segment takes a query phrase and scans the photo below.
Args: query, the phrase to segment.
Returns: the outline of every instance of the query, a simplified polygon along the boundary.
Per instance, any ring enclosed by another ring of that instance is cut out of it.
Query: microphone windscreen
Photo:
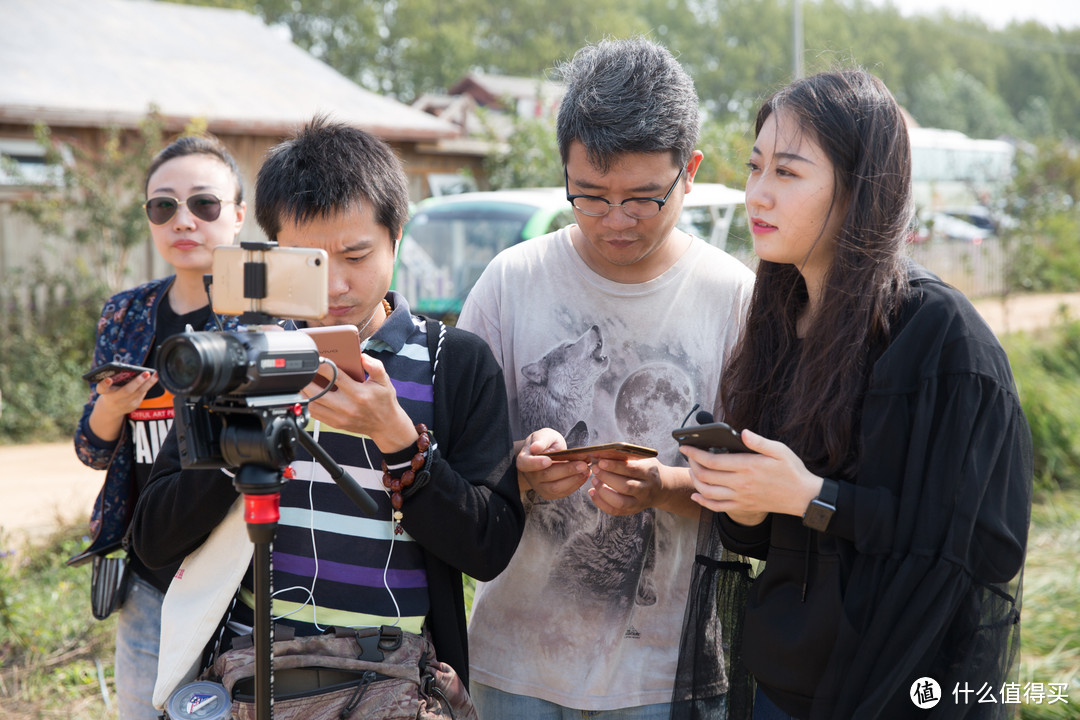
[[[695,417],[697,423],[700,425],[710,424],[714,422],[714,417],[710,412],[702,410],[697,413]]]

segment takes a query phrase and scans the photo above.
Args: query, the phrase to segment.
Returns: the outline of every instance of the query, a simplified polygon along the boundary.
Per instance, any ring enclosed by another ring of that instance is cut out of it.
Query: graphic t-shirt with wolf
[[[471,292],[457,325],[485,338],[504,370],[515,439],[546,426],[562,432],[569,446],[621,440],[658,449],[664,465],[686,465],[671,435],[696,404],[715,413],[721,370],[734,345],[754,279],[743,263],[696,238],[683,256],[664,274],[643,284],[619,284],[592,273],[573,248],[567,228],[508,249],[495,258]],[[605,710],[670,701],[698,521],[653,509],[623,518],[599,512],[587,494],[588,482],[571,497],[547,502],[530,492],[524,497],[528,516],[525,532],[511,565],[493,582],[479,584],[469,630],[472,681],[583,710]]]

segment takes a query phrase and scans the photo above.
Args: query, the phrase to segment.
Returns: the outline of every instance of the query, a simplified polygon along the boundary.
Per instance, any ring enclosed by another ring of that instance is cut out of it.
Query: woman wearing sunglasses
[[[211,271],[213,248],[232,243],[242,227],[246,212],[239,169],[234,159],[217,139],[206,137],[183,137],[170,144],[155,157],[147,171],[145,208],[155,249],[174,269],[176,274],[118,293],[106,302],[98,325],[93,365],[117,361],[149,368],[126,382],[103,379],[93,384],[74,438],[77,454],[87,466],[108,471],[90,521],[95,540],[79,560],[117,551],[136,500],[173,418],[172,396],[158,382],[156,371],[157,349],[168,336],[184,331],[187,325],[199,330],[215,328],[202,276]],[[127,554],[126,577],[119,585],[111,606],[121,605],[116,640],[115,679],[120,720],[149,720],[160,716],[151,703],[156,674],[161,602],[175,568],[151,571],[131,553]],[[94,593],[108,592],[106,573],[95,572]],[[225,325],[234,330],[236,320],[230,317]]]

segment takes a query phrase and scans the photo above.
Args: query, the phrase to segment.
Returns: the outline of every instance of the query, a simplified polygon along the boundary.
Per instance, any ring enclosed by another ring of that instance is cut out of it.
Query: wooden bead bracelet
[[[402,492],[414,484],[417,475],[428,463],[430,456],[431,440],[428,428],[421,423],[414,426],[419,436],[416,442],[417,451],[404,471],[399,477],[394,477],[389,470],[385,458],[382,462],[382,482],[384,486],[391,494],[391,502],[393,509],[393,519],[395,524],[394,533],[399,535],[404,532],[401,526],[403,499]]]

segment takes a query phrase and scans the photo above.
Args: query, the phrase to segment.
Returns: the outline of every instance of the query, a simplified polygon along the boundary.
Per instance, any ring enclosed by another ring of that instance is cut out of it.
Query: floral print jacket
[[[132,441],[126,422],[122,427],[120,437],[114,442],[104,443],[89,430],[88,420],[99,394],[94,384],[74,436],[76,454],[83,463],[91,468],[107,470],[105,479],[91,514],[90,530],[93,541],[86,550],[69,560],[69,565],[84,562],[96,554],[106,554],[119,546],[128,525],[136,500],[132,467],[134,455]],[[105,304],[97,326],[97,336],[93,357],[93,367],[113,361],[143,365],[149,356],[154,342],[158,304],[175,279],[175,275],[149,282],[114,295]],[[237,330],[236,317],[225,317],[223,321],[227,330]],[[217,327],[212,313],[204,330],[211,330]]]

